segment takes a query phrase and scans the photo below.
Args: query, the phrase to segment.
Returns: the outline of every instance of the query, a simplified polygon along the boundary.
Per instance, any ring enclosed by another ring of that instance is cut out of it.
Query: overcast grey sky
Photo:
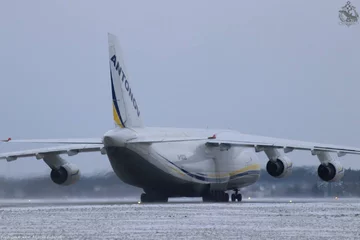
[[[347,1],[272,0],[242,1],[138,1],[14,1],[3,2],[0,9],[0,78],[1,83],[0,106],[1,111],[0,138],[31,138],[98,137],[113,126],[108,60],[107,31],[117,35],[121,44],[132,87],[146,126],[232,128],[245,133],[360,147],[360,97],[359,93],[360,61],[360,25],[348,27],[339,25],[338,11]],[[9,163],[0,162],[0,176],[30,176],[49,173],[49,169],[43,162],[28,158]],[[111,169],[106,157],[96,153],[76,156],[70,159],[86,174]],[[318,164],[318,159],[306,153],[292,153],[295,165]],[[347,156],[341,159],[345,166],[360,167],[360,157]],[[1,144],[0,152],[34,147],[34,145],[7,145]],[[360,11],[360,0],[354,0],[353,5]],[[266,163],[264,155],[260,155],[263,163]]]

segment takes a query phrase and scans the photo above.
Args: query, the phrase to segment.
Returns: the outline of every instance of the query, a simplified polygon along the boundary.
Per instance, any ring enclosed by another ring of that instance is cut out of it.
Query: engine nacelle
[[[51,180],[55,183],[59,185],[70,185],[75,183],[79,180],[80,176],[80,172],[78,167],[72,164],[64,164],[66,165],[62,165],[60,168],[56,169],[52,169],[51,173],[50,174]]]
[[[344,175],[344,169],[342,165],[337,161],[332,161],[325,164],[323,164],[319,165],[318,170],[318,176],[324,181],[328,182],[332,182],[341,180]]]
[[[269,160],[266,166],[266,169],[269,174],[273,177],[278,178],[282,178],[287,176],[291,174],[292,172],[292,163],[288,157],[285,156],[281,156],[277,158],[276,161],[271,161]]]

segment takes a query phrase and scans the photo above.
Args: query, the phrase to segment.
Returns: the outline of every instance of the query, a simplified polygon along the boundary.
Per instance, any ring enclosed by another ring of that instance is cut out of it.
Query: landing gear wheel
[[[211,196],[212,195],[209,194],[205,195],[202,197],[204,203],[205,202],[211,202]]]
[[[211,191],[202,196],[203,199],[203,202],[228,202],[229,200],[229,194],[224,192],[225,191]]]
[[[236,196],[233,192],[233,194],[231,194],[231,201],[234,202],[236,201]]]
[[[143,202],[147,202],[147,195],[144,193],[142,193],[140,197],[140,201]]]
[[[140,198],[142,203],[151,202],[162,202],[160,203],[168,202],[168,197],[165,196],[152,193],[150,194],[142,193]]]
[[[224,200],[224,202],[228,202],[229,200],[229,194],[227,193],[225,193]]]
[[[242,200],[242,195],[241,194],[237,194],[236,196],[236,200],[239,202],[243,201]]]
[[[234,192],[231,196],[231,201],[234,202],[236,201],[241,202],[242,200],[242,196],[239,192],[238,194],[238,189],[234,189],[235,193]]]
[[[164,197],[163,196],[159,197],[156,201],[156,202],[167,203],[168,201],[168,197]]]
[[[228,194],[222,191],[215,191],[214,193],[215,197],[215,201],[218,202],[227,202],[229,198]]]

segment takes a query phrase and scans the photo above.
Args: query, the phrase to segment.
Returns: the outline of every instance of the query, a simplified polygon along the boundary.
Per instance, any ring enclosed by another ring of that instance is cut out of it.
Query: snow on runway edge
[[[179,202],[164,204],[138,204],[133,200],[129,203],[112,201],[102,202],[91,200],[81,205],[81,198],[76,205],[69,204],[63,205],[49,203],[43,206],[39,203],[33,206],[19,203],[9,206],[2,207],[6,201],[0,201],[0,233],[1,239],[126,239],[291,239],[360,239],[360,202],[356,199],[334,201],[329,199],[322,201],[318,200],[294,199],[292,203],[284,199],[276,200],[269,199],[248,201],[243,203],[218,203],[204,204],[197,202]]]

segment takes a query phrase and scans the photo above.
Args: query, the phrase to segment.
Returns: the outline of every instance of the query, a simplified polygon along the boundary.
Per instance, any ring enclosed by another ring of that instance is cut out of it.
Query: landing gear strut
[[[233,190],[236,192],[232,194],[231,197],[231,201],[234,202],[236,201],[241,202],[242,200],[242,196],[239,192],[238,194],[238,189]]]
[[[229,200],[229,194],[223,191],[211,191],[202,197],[203,198],[203,202],[228,202]]]
[[[141,197],[141,202],[146,203],[153,202],[157,202],[161,203],[168,202],[168,197],[166,196],[154,193],[142,193],[140,199]]]

